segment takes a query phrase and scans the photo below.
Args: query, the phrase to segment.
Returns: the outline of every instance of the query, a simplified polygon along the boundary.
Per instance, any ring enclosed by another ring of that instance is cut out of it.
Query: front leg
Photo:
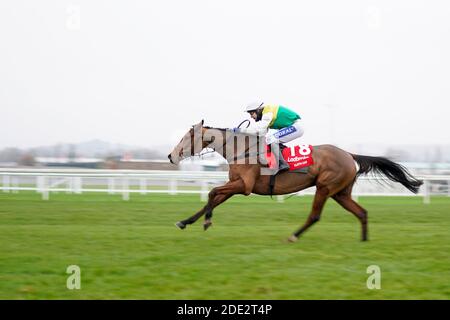
[[[213,203],[211,207],[206,207],[206,211],[204,227],[205,232],[212,224],[211,220],[212,216],[212,212],[215,207],[229,198],[235,194],[241,194],[250,195],[253,189],[256,180],[254,172],[250,170],[247,174],[240,177],[240,178],[228,183],[221,187],[215,189],[213,194]]]
[[[207,204],[198,212],[192,216],[184,220],[177,222],[176,226],[183,230],[187,225],[195,222],[202,216],[206,213],[207,214],[205,224],[205,231],[211,224],[212,210],[217,206],[228,199],[233,195],[238,193],[242,193],[244,189],[244,184],[241,179],[229,182],[223,186],[217,187],[212,189],[209,194]]]
[[[215,195],[212,201],[212,202],[211,206],[206,208],[205,211],[205,215],[204,228],[205,232],[212,224],[211,220],[212,216],[213,209],[217,206],[225,201],[233,195],[234,194],[227,194],[225,195],[221,194],[219,195]]]

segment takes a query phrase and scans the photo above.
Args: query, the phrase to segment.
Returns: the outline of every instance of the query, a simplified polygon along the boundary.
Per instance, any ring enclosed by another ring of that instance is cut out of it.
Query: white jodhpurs
[[[270,133],[266,135],[266,144],[279,143],[286,143],[300,137],[304,134],[304,130],[301,123],[300,119],[296,121],[290,126],[285,128],[283,128],[273,133]]]

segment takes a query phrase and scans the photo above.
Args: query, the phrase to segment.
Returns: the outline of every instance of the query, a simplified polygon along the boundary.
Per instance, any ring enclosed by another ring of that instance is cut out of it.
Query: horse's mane
[[[214,129],[222,131],[229,131],[232,129],[222,128],[218,128],[207,126],[203,126],[203,128],[208,129]]]
[[[227,128],[219,128],[207,126],[203,126],[203,128],[208,129],[218,130],[223,132],[227,132],[231,133],[236,136],[241,135],[253,137],[258,137],[258,135],[254,134],[247,133],[241,132],[233,132],[233,129]]]

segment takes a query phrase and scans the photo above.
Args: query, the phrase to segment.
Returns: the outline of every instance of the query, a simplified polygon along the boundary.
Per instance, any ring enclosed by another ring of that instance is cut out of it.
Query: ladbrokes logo
[[[295,162],[303,160],[305,160],[309,157],[303,156],[297,156],[295,157],[289,157],[287,158],[287,162]]]
[[[293,167],[293,168],[297,168],[301,167],[299,168],[303,167],[303,166],[308,164],[308,162],[306,159],[305,161],[299,162],[294,164]]]

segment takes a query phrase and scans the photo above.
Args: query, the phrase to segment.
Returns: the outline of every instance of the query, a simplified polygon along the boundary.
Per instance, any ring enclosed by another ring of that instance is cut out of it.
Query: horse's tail
[[[353,159],[357,162],[360,168],[357,173],[357,176],[371,172],[382,174],[392,181],[400,183],[412,192],[416,194],[419,190],[419,188],[423,183],[423,181],[417,179],[407,171],[405,167],[386,158],[382,157],[377,157],[357,155],[352,154]]]

